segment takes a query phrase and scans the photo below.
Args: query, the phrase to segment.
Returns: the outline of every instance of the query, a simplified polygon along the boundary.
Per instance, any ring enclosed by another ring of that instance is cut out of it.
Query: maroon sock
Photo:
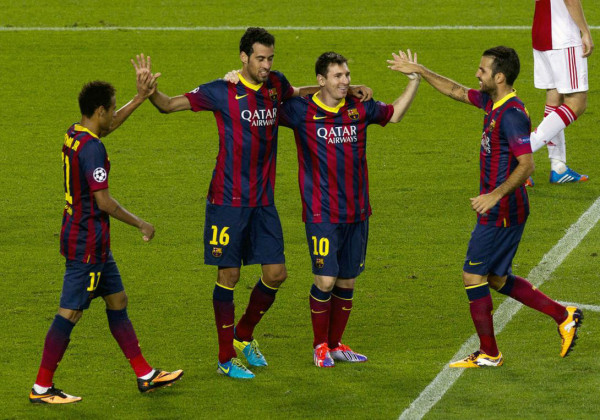
[[[266,285],[261,278],[255,286],[251,294],[248,306],[244,314],[240,319],[235,329],[235,334],[238,339],[244,341],[251,341],[253,337],[253,333],[255,326],[259,323],[263,316],[268,310],[274,302],[276,295],[278,289],[272,288]]]
[[[145,376],[152,371],[152,368],[143,357],[135,331],[128,316],[126,308],[119,310],[106,310],[110,331],[133,369],[137,377]]]
[[[331,304],[331,311],[329,327],[328,342],[328,346],[332,349],[336,347],[341,343],[341,339],[346,327],[351,311],[353,304],[353,288],[345,288],[335,287],[332,291]]]
[[[465,287],[470,303],[470,313],[478,335],[480,339],[480,350],[490,356],[497,356],[499,353],[494,334],[493,319],[492,315],[493,305],[489,289],[488,283],[478,285]]]
[[[227,288],[216,283],[213,293],[213,305],[218,336],[219,350],[218,358],[220,363],[225,363],[237,356],[236,352],[233,346],[235,309],[233,298],[233,289]]]
[[[67,348],[71,332],[75,324],[60,315],[56,315],[46,335],[41,363],[35,383],[40,386],[45,387],[51,387],[53,383],[53,376]]]
[[[508,275],[505,285],[497,291],[511,297],[525,305],[552,317],[559,325],[566,319],[567,315],[566,308],[562,305],[548,297],[525,279],[518,276]]]
[[[330,321],[331,297],[331,292],[324,292],[319,289],[314,284],[311,289],[309,300],[311,312],[311,317],[314,335],[313,348],[322,343],[328,343],[328,333]]]

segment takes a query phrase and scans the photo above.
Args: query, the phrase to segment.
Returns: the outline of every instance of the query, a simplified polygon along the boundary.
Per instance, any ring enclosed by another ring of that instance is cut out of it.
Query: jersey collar
[[[492,110],[494,110],[498,108],[508,101],[510,99],[514,97],[516,97],[516,92],[514,89],[513,91],[501,99],[497,102],[494,103],[493,106]]]
[[[75,130],[81,132],[86,132],[92,136],[97,139],[99,139],[98,135],[94,133],[85,127],[79,124],[75,124],[74,129]]]
[[[255,91],[257,91],[261,88],[263,84],[262,82],[259,84],[253,84],[248,81],[243,77],[241,73],[238,73],[239,78],[241,83],[245,86]]]
[[[346,103],[346,99],[344,98],[341,100],[339,104],[335,107],[330,107],[324,104],[318,97],[318,96],[320,92],[318,92],[312,96],[312,98],[316,105],[328,112],[336,114]]]

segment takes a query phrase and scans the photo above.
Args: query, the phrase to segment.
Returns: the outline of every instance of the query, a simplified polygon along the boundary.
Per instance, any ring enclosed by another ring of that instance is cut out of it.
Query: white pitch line
[[[583,310],[587,311],[596,312],[600,312],[600,306],[596,305],[583,304],[579,303],[569,302],[560,301],[558,302],[564,306],[575,306]]]
[[[565,233],[565,234],[550,251],[546,253],[538,265],[531,270],[528,277],[529,281],[537,287],[542,285],[560,265],[573,249],[577,247],[581,241],[596,224],[600,218],[600,196]],[[421,419],[443,396],[466,369],[449,368],[447,364],[443,369],[400,416],[399,419]],[[514,299],[506,299],[497,309],[494,313],[494,327],[498,335],[523,305]],[[478,343],[477,336],[475,333],[463,344],[458,352],[452,357],[451,361],[461,358],[473,351]],[[593,308],[597,307],[589,305]]]

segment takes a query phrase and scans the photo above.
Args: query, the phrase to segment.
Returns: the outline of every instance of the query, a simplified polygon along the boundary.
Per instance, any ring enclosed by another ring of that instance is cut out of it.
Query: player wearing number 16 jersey
[[[281,124],[294,130],[299,163],[299,181],[307,239],[312,262],[314,281],[309,298],[314,336],[314,361],[317,367],[334,367],[334,360],[363,362],[368,359],[340,342],[351,311],[355,279],[363,271],[368,237],[368,220],[371,213],[366,155],[366,129],[371,124],[385,125],[389,122],[399,122],[411,104],[419,84],[419,77],[411,75],[409,83],[402,95],[391,105],[372,100],[361,102],[347,95],[351,76],[345,57],[333,52],[321,54],[316,63],[316,75],[321,89],[315,94],[286,101],[281,109]]]
[[[126,210],[109,194],[108,187],[110,164],[106,150],[100,138],[107,135],[122,123],[149,95],[154,82],[152,74],[138,72],[138,94],[133,100],[115,113],[115,88],[106,82],[91,82],[84,86],[79,96],[80,109],[82,113],[81,122],[71,126],[66,133],[62,151],[66,202],[61,233],[61,253],[66,257],[66,268],[59,310],[46,336],[41,363],[35,383],[29,397],[31,403],[62,404],[77,402],[82,398],[67,394],[54,387],[53,380],[54,374],[67,348],[72,330],[93,299],[100,296],[104,299],[110,331],[130,363],[138,379],[138,389],[143,393],[162,386],[168,386],[183,376],[183,371],[167,372],[150,367],[141,352],[135,332],[127,313],[127,299],[118,269],[110,249],[109,216],[138,228],[147,242],[154,236],[154,227]]]

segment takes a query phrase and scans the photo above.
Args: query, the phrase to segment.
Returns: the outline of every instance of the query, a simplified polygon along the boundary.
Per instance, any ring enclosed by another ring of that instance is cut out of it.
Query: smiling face
[[[333,102],[337,103],[346,97],[347,95],[351,80],[350,73],[347,63],[337,64],[338,63],[333,63],[328,66],[326,78],[320,74],[317,77],[321,90],[322,99],[325,103],[329,102]]]
[[[272,66],[274,55],[274,45],[268,46],[255,42],[252,47],[252,52],[249,57],[245,52],[240,52],[240,57],[243,64],[242,75],[250,82],[254,84],[259,84],[267,80]]]
[[[493,96],[497,89],[497,85],[494,77],[499,75],[493,75],[492,66],[495,58],[488,56],[482,56],[479,67],[476,73],[476,76],[479,80],[480,86],[480,90]]]

